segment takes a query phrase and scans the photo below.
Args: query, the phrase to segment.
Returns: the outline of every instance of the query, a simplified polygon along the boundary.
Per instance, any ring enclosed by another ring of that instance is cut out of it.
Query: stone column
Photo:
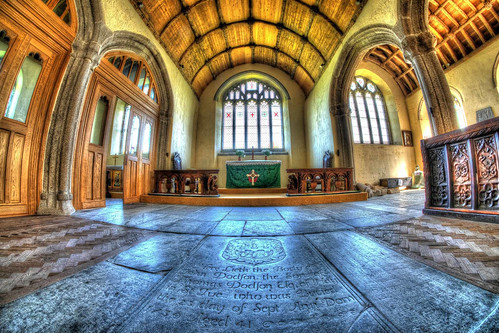
[[[81,112],[84,101],[85,95],[92,72],[99,65],[101,43],[77,40],[73,45],[73,49],[59,93],[58,99],[53,113],[46,146],[41,199],[37,214],[71,215],[75,210],[72,203],[71,182],[73,158]]]
[[[405,59],[411,63],[414,69],[420,85],[435,135],[442,134],[459,128],[457,117],[454,107],[453,98],[443,70],[437,56],[434,46],[437,43],[435,37],[428,31],[406,36],[402,41],[403,50]]]
[[[338,159],[338,167],[354,167],[353,148],[353,144],[351,126],[351,118],[348,108],[345,112],[338,114],[334,114],[334,120],[338,139],[335,143],[335,154]],[[336,154],[339,150],[339,156]]]
[[[171,119],[165,112],[160,115],[159,120],[158,146],[157,153],[157,169],[160,170],[168,169],[168,159],[169,159],[166,155],[168,152],[169,144],[170,140],[168,131],[169,127],[168,125],[171,123]]]

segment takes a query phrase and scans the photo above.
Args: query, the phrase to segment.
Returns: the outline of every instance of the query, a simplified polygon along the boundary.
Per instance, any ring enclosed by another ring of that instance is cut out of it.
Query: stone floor
[[[310,206],[265,208],[197,207],[136,204],[123,206],[120,201],[109,201],[107,208],[77,212],[76,217],[152,231],[156,235],[115,256],[0,308],[0,332],[289,332],[499,332],[499,295],[450,275],[398,250],[400,243],[387,241],[384,233],[378,240],[379,231],[390,231],[389,237],[401,237],[402,226],[413,221],[448,226],[454,222],[464,229],[462,221],[421,216],[424,197],[422,191],[406,191],[398,194],[370,199],[366,202]],[[490,242],[486,249],[490,259],[483,265],[497,269],[496,246],[499,234],[479,223],[465,222],[467,230],[483,229]],[[447,245],[440,241],[437,245],[441,250]],[[475,255],[485,261],[483,253]]]

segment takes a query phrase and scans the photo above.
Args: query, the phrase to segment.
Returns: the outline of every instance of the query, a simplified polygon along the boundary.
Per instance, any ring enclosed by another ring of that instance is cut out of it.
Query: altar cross
[[[258,180],[259,174],[256,174],[254,170],[254,168],[251,173],[246,175],[247,176],[249,181],[251,182],[252,186],[254,186],[254,183]]]

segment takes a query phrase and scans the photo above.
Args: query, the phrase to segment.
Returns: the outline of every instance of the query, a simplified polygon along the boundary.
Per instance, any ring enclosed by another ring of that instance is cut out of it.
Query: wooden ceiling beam
[[[435,37],[437,37],[438,40],[443,40],[442,34],[441,36],[440,34],[434,27],[430,25],[429,27],[431,32],[432,32]]]
[[[463,0],[474,13],[475,11],[476,13],[477,9],[473,4],[474,3],[470,3],[472,2],[468,0]]]
[[[441,62],[447,66],[447,64],[450,64],[450,60],[448,58],[442,51],[439,47],[437,50],[437,56],[439,53],[441,60]],[[443,46],[441,45],[440,45],[439,46]]]
[[[205,64],[198,68],[194,75],[192,80],[188,80],[186,81],[192,83],[197,75],[203,67],[210,63],[213,59],[219,56],[224,53],[228,53],[234,49],[226,49],[212,56],[212,57],[207,60]],[[256,63],[254,60],[254,51],[255,47],[260,47],[268,49],[274,51],[276,51],[275,49],[265,45],[255,44],[257,45],[245,45],[237,47],[237,48],[244,47],[251,47],[252,51],[252,63]],[[278,50],[277,49],[277,53],[281,53],[287,56],[295,62],[299,64],[299,62],[288,54],[288,53],[281,51],[283,50]],[[306,73],[310,75],[308,72]]]
[[[299,35],[295,32],[281,25],[275,25],[279,29],[281,29],[298,37],[301,39],[306,41],[313,49],[315,51],[320,55],[322,63],[325,63],[326,61],[324,57],[317,47],[306,38]],[[201,40],[214,31],[218,29],[227,28],[235,24],[242,23],[238,21],[227,25],[221,25],[207,32],[201,36],[197,38],[194,42],[197,40]],[[192,45],[191,43],[186,49],[178,59],[179,63],[181,62],[186,53]],[[258,20],[253,20],[251,24],[258,23],[264,23],[269,25],[273,25],[273,24],[266,21]],[[278,48],[278,41],[276,44],[276,48]],[[229,46],[227,43],[227,49]],[[254,43],[250,45],[255,45]],[[281,51],[280,49],[277,50]],[[192,25],[191,28],[192,30]],[[279,31],[278,34],[279,36]]]
[[[450,4],[463,18],[464,19],[468,19],[469,16],[453,1],[451,1]]]
[[[488,9],[490,13],[494,16],[495,20],[499,22],[499,16],[496,12],[493,6],[489,6],[491,7]]]
[[[454,62],[457,62],[458,60],[457,56],[451,46],[450,46],[448,41],[444,44],[445,46],[452,58]]]
[[[478,33],[479,29],[473,24],[472,26],[473,20],[478,16],[476,15],[480,15],[486,10],[490,10],[484,6],[479,10],[465,22],[452,32],[455,34],[459,33],[457,32],[466,31],[464,30],[469,24],[475,32],[476,32],[480,39],[482,39],[482,42],[485,43],[485,40],[483,39],[483,35],[482,35]],[[440,44],[445,43],[448,39],[452,38],[451,37],[447,35],[441,42]],[[474,47],[473,48],[473,49],[477,49],[473,42]],[[438,47],[441,45],[436,45]]]
[[[478,36],[482,42],[483,43],[487,42],[486,41],[483,35],[479,29],[473,21],[472,20],[469,24]]]
[[[453,35],[453,40],[456,44],[459,50],[463,57],[465,57],[467,54],[466,50],[460,39],[454,34]]]
[[[469,34],[464,30],[464,29],[460,31],[463,36],[469,45],[472,49],[473,50],[477,49],[476,48],[476,46]]]
[[[460,25],[460,24],[446,9],[442,7],[442,12],[452,23],[455,26],[454,29],[458,28]],[[450,28],[450,27],[447,26],[448,31],[452,30]],[[452,1],[451,3],[453,3]],[[445,23],[444,24],[445,26]]]
[[[478,16],[480,22],[481,20],[485,27],[492,37],[495,36],[493,29],[489,23],[482,14]]]

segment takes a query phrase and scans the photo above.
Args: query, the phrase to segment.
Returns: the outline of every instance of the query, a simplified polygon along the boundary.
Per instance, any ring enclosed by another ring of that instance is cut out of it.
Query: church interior
[[[499,40],[499,0],[3,0],[0,9],[0,332],[499,332]]]

